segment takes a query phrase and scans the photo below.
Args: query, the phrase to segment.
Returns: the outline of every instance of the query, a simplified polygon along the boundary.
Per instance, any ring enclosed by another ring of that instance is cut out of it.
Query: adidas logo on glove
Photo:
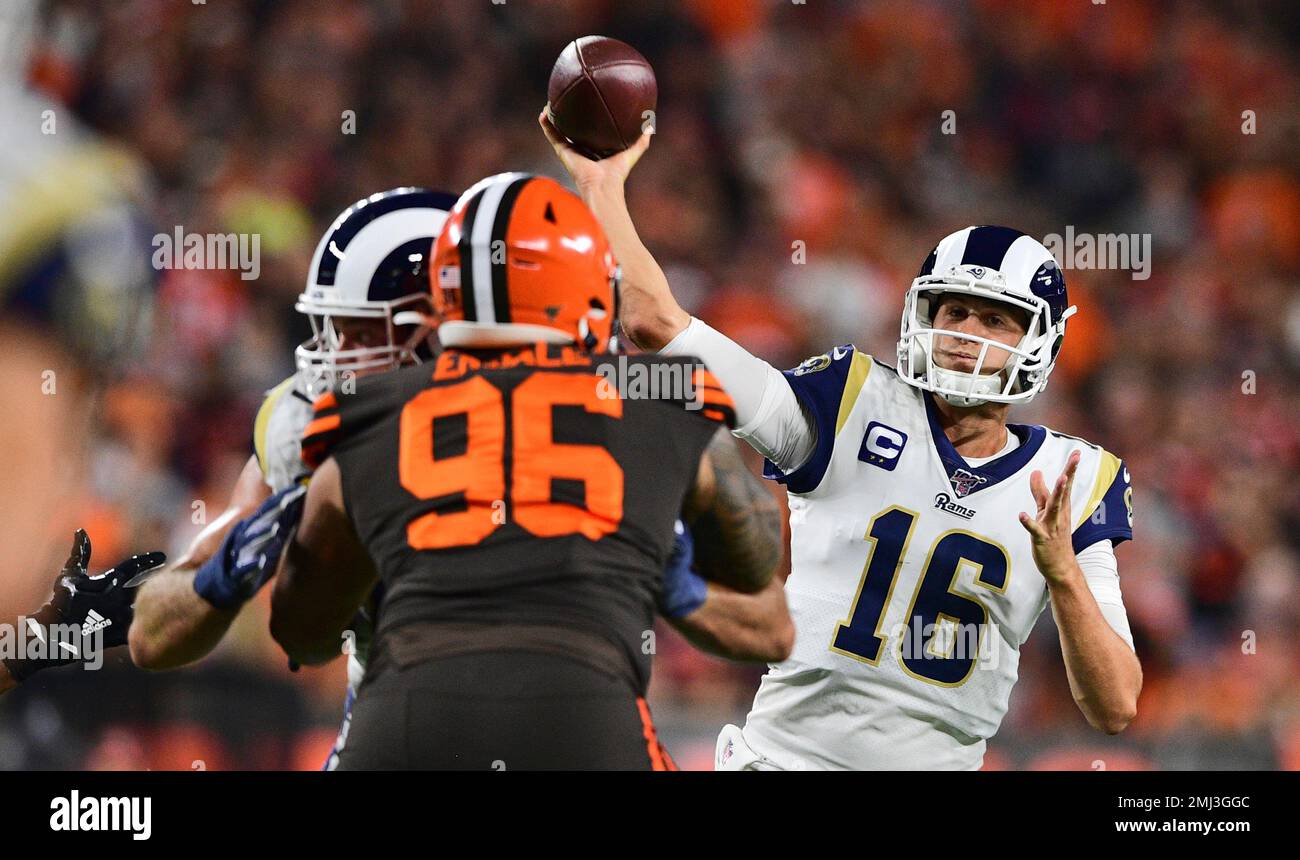
[[[87,637],[112,625],[111,619],[105,618],[92,608],[88,613],[85,621],[82,626],[82,635]]]

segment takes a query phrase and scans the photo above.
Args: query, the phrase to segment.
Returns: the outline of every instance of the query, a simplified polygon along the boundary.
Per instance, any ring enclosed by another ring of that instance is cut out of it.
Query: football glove
[[[218,551],[199,568],[194,579],[194,590],[217,609],[235,610],[253,596],[274,574],[280,558],[302,515],[306,491],[304,484],[287,488],[271,496],[252,514],[231,528]]]
[[[689,615],[701,606],[707,598],[707,583],[694,569],[693,539],[684,524],[677,521],[675,541],[665,569],[659,603],[660,612],[667,618],[677,620]]]
[[[41,648],[26,647],[26,657],[3,660],[12,677],[20,682],[40,670],[91,660],[98,650],[126,644],[133,613],[135,587],[166,562],[163,552],[151,552],[133,556],[101,574],[93,576],[87,573],[91,552],[91,542],[85,530],[79,529],[75,534],[69,558],[55,579],[51,599],[25,621],[29,629],[43,644]],[[30,656],[33,649],[42,652],[43,656]]]

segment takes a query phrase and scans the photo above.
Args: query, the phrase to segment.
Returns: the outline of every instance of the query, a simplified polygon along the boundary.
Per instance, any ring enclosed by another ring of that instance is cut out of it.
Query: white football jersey
[[[256,417],[254,428],[254,448],[265,482],[274,494],[298,482],[310,472],[301,459],[301,443],[303,432],[313,416],[313,404],[295,374],[268,391]]]
[[[973,769],[981,766],[986,740],[998,730],[1017,677],[1019,650],[1049,600],[1046,585],[1033,560],[1029,534],[1018,520],[1019,513],[1036,511],[1028,478],[1038,469],[1050,488],[1074,450],[1082,452],[1071,499],[1076,552],[1101,540],[1118,542],[1132,537],[1130,476],[1120,460],[1098,446],[1036,426],[1007,425],[1019,444],[1004,455],[978,466],[965,462],[941,430],[931,395],[905,384],[893,369],[848,346],[807,361],[785,374],[818,435],[810,460],[786,475],[768,463],[768,475],[786,484],[789,493],[792,568],[785,590],[797,633],[792,656],[765,674],[743,731],[745,742],[769,763],[782,768]]]

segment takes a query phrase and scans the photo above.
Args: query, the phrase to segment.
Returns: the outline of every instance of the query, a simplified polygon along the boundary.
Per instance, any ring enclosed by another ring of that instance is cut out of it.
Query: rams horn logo
[[[796,376],[801,376],[806,374],[820,371],[825,369],[831,365],[832,361],[830,354],[824,354],[806,359],[793,371]]]

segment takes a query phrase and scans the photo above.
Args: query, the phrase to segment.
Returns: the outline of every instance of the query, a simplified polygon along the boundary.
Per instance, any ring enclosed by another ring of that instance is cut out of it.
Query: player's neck
[[[941,397],[932,394],[942,430],[960,456],[977,458],[994,456],[1007,444],[1006,422],[1010,404],[990,403],[968,408],[954,406]]]

